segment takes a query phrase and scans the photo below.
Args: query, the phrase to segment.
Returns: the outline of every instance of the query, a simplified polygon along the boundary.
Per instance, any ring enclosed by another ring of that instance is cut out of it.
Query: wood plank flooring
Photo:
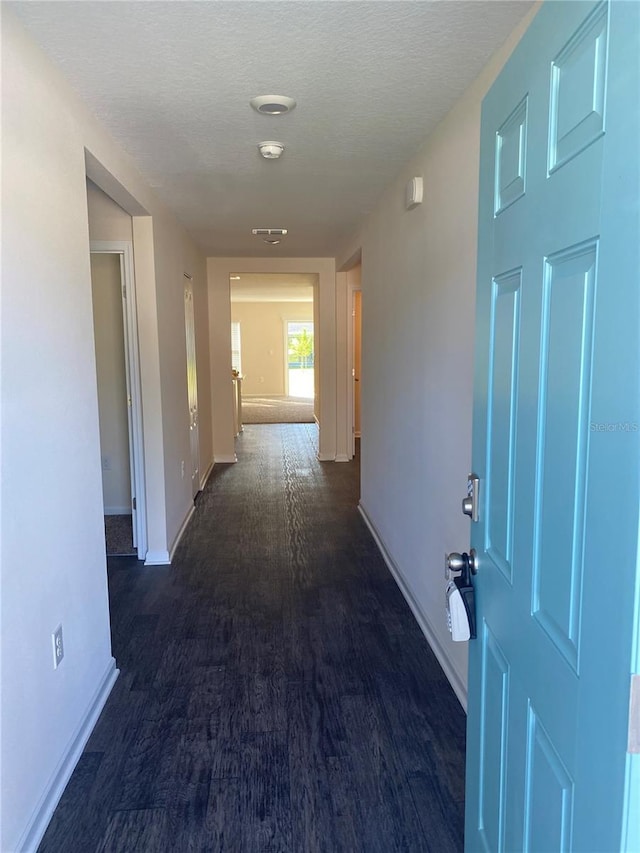
[[[358,483],[357,460],[349,464],[318,463],[315,424],[248,426],[238,441],[238,464],[215,467],[171,567],[145,567],[130,558],[109,561],[113,649],[121,674],[39,847],[40,853],[207,851],[230,853],[393,853],[397,851],[446,853],[463,850],[464,714],[357,511]]]

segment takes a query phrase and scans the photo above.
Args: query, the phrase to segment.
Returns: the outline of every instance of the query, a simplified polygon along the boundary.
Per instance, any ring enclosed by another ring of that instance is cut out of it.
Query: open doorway
[[[142,443],[141,394],[138,364],[138,349],[131,244],[120,242],[91,242],[91,281],[99,416],[106,551],[108,556],[136,556],[143,560],[146,554],[146,527]]]
[[[318,274],[251,274],[235,273],[230,276],[231,316],[231,358],[236,388],[236,412],[242,412],[236,419],[236,434],[242,432],[244,424],[294,423],[315,423],[317,419],[317,346],[315,334],[315,292],[318,281]]]
[[[347,417],[350,430],[350,457],[359,456],[362,433],[362,328],[361,260],[359,260],[346,271],[347,295],[347,303],[349,314],[349,320],[347,324],[347,360],[348,382],[347,405]]]
[[[200,464],[199,413],[198,405],[197,374],[196,341],[193,286],[193,277],[185,271],[183,275],[184,281],[186,353],[188,402],[189,414],[189,425],[192,496],[195,499],[200,490]]]

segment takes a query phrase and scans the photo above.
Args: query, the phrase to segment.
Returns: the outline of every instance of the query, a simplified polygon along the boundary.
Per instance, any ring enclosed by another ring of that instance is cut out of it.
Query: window
[[[232,369],[241,374],[241,345],[240,322],[231,322],[231,353]]]
[[[289,369],[302,369],[313,368],[314,364],[314,347],[313,322],[287,322],[287,356]]]
[[[312,399],[314,395],[314,322],[301,321],[295,322],[288,321],[286,325],[286,392],[289,396]]]

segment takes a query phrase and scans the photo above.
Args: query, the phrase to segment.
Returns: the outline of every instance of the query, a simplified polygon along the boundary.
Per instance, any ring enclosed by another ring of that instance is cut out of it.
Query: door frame
[[[348,280],[348,301],[349,321],[347,325],[347,379],[349,384],[350,392],[347,396],[347,421],[350,427],[351,434],[350,441],[350,452],[352,459],[355,455],[355,444],[356,438],[361,438],[360,434],[356,435],[355,412],[355,361],[354,357],[356,306],[356,293],[362,294],[361,284],[358,285]],[[362,350],[362,322],[361,324],[360,346]]]
[[[142,560],[146,559],[147,547],[146,489],[143,432],[142,399],[135,279],[133,273],[133,250],[132,243],[128,241],[92,241],[90,245],[90,254],[115,254],[119,256],[121,277],[123,316],[125,368],[128,391],[132,402],[127,407],[129,431],[129,444],[131,493],[136,502],[134,517],[135,525],[133,532],[138,559]]]

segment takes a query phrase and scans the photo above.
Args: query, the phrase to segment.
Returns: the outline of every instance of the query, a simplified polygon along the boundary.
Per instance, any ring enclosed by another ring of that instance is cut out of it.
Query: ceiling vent
[[[256,228],[252,229],[253,236],[270,237],[279,237],[286,236],[289,230],[285,229],[262,228]]]
[[[264,95],[253,98],[249,104],[258,112],[265,115],[281,115],[289,112],[295,108],[296,102],[294,99],[287,96],[277,95]]]

